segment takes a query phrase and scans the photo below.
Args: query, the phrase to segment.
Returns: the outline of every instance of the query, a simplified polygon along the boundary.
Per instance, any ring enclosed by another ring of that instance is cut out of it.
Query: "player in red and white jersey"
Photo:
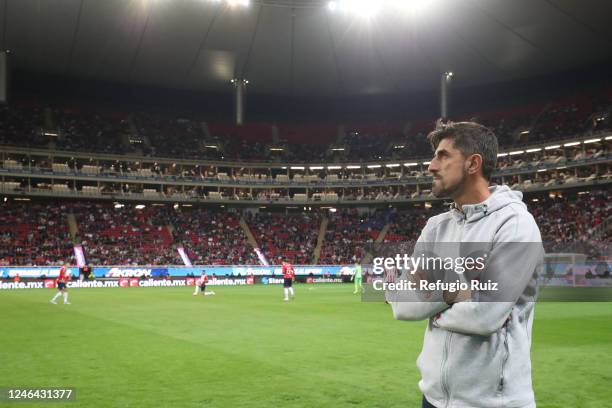
[[[215,293],[214,291],[206,292],[206,283],[207,285],[209,279],[207,275],[205,270],[203,270],[200,278],[196,280],[195,285],[195,290],[193,294],[194,296],[199,294],[201,293],[205,295],[205,296],[214,295]]]
[[[283,287],[284,285],[284,301],[288,301],[290,295],[293,300],[295,298],[294,289],[292,288],[292,284],[295,278],[295,272],[294,268],[292,264],[288,262],[282,262],[282,272],[284,280]]]
[[[56,283],[58,291],[55,296],[51,299],[50,303],[56,304],[56,299],[63,295],[64,300],[64,304],[71,304],[68,300],[68,294],[66,284],[71,278],[70,274],[67,268],[69,265],[68,263],[64,263],[60,269],[59,275],[57,279],[56,278]]]

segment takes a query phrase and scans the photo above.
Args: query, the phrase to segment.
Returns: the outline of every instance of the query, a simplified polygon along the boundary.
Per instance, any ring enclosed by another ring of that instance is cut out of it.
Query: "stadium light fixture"
[[[380,168],[383,166],[379,165],[369,165],[366,167],[372,169],[376,168]]]
[[[413,166],[415,166],[419,164],[415,162],[411,162],[409,163],[404,163],[404,166],[408,167]]]
[[[272,147],[268,150],[273,151],[284,151],[284,148],[274,147]]]
[[[611,140],[612,140],[612,136],[607,136],[605,139],[606,141]]]
[[[248,7],[250,3],[250,0],[227,0],[228,5],[233,7],[234,6],[239,6]]]
[[[549,146],[547,146],[543,149],[547,150],[550,150],[557,149],[561,147],[561,145],[553,145]]]
[[[145,207],[145,205],[143,204],[139,204],[134,207],[137,209],[144,209]]]
[[[394,149],[404,149],[405,147],[405,145],[396,145],[395,144]]]
[[[542,148],[532,148],[534,149],[529,149],[525,151],[528,153],[538,152],[542,150]]]
[[[569,142],[571,143],[566,143],[562,146],[566,147],[570,147],[575,146],[580,144],[580,142]]]
[[[380,10],[383,2],[379,0],[334,0],[335,5],[328,4],[329,8],[334,10],[336,9],[354,14],[367,19],[374,17]]]
[[[423,162],[422,165],[424,165],[429,166],[431,163],[431,161],[427,161],[429,162]]]
[[[501,153],[497,154],[497,157],[504,157],[508,156],[508,153]]]
[[[330,150],[335,151],[343,151],[346,149],[344,148],[333,148]]]
[[[522,150],[518,150],[520,151],[514,151],[509,153],[510,156],[521,154],[523,154],[526,152]]]
[[[342,168],[342,166],[328,166],[328,170],[338,170]]]
[[[388,168],[393,168],[398,167],[401,165],[399,164],[388,164],[384,166]]]
[[[290,169],[293,170],[303,170],[306,168],[303,166],[291,166]]]
[[[321,170],[325,168],[322,166],[310,166],[309,169],[312,170]]]
[[[350,165],[345,168],[350,169],[359,169],[362,167],[358,165]]]
[[[584,145],[585,144],[595,143],[598,142],[602,140],[601,138],[596,138],[594,139],[588,139],[583,141]]]
[[[114,206],[115,209],[123,208],[124,206],[124,204],[119,203],[115,203]]]
[[[548,170],[546,169],[541,169],[537,170],[537,172],[545,172]]]
[[[335,213],[336,211],[337,213],[337,209],[332,207],[333,208],[329,208],[329,212]]]
[[[526,135],[530,133],[530,131],[528,130],[523,130],[525,131],[521,131],[520,134],[522,135]]]

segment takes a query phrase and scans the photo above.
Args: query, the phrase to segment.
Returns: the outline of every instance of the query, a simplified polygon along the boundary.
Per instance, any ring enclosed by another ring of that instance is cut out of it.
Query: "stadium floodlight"
[[[290,169],[293,170],[303,170],[306,168],[303,166],[291,166]]]
[[[562,146],[566,147],[570,147],[575,146],[580,144],[580,142],[569,142],[571,143],[566,143]]]
[[[276,147],[272,147],[268,150],[273,151],[284,151],[284,148]]]
[[[523,135],[529,134],[531,132],[528,130],[523,130],[525,131],[521,131],[520,134]]]
[[[428,162],[423,162],[422,165],[424,165],[429,166],[431,163],[431,161],[426,161]]]
[[[612,140],[612,136],[608,136],[606,137],[605,138],[606,142],[608,140]]]
[[[401,149],[405,148],[405,145],[396,145],[395,144],[394,149]]]
[[[398,167],[401,165],[399,164],[386,164],[385,167],[389,168],[393,168]]]
[[[499,153],[498,152],[497,157],[504,157],[508,156],[508,153]]]
[[[557,149],[561,147],[561,145],[553,145],[549,146],[547,146],[543,149],[547,150],[550,150]]]
[[[137,209],[144,209],[145,207],[145,205],[143,204],[139,204],[134,207]]]
[[[594,139],[588,139],[583,141],[584,145],[585,144],[595,143],[598,142],[602,140],[601,138],[596,138]]]
[[[115,203],[114,208],[116,209],[123,208],[124,206],[124,204],[119,203]]]
[[[312,170],[321,170],[325,168],[322,166],[310,166],[309,169]]]
[[[404,163],[404,166],[408,167],[413,166],[415,166],[419,164],[416,162],[410,162],[408,163]]]
[[[328,3],[328,7],[331,11],[340,10],[345,12],[354,14],[366,18],[371,18],[375,16],[380,10],[382,5],[380,0],[338,0]]]
[[[328,166],[328,168],[327,166],[328,170],[338,170],[342,168],[342,166]]]
[[[383,166],[379,165],[369,165],[366,167],[372,169],[376,168],[380,168]]]
[[[541,169],[537,170],[537,172],[545,172],[548,170],[546,169]]]
[[[521,150],[517,151],[514,151],[509,153],[509,155],[516,155],[525,153],[525,151]]]
[[[528,153],[538,152],[542,150],[542,148],[532,148],[534,149],[529,149],[525,151]]]
[[[332,207],[333,208],[329,208],[329,212],[335,213],[336,211],[337,213],[337,209]]]
[[[250,0],[227,0],[228,5],[232,6],[239,6],[248,7],[250,3]]]
[[[333,148],[330,150],[335,151],[343,151],[346,149],[344,148]]]
[[[349,169],[359,169],[362,167],[359,165],[350,165],[345,168]]]

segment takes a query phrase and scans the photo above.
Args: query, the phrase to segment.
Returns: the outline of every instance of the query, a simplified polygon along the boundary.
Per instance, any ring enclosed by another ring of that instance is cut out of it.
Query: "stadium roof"
[[[420,10],[394,7],[391,0],[379,0],[378,4],[387,6],[365,17],[320,0],[250,0],[249,6],[231,5],[225,0],[0,0],[1,48],[11,50],[13,67],[21,70],[182,89],[219,91],[229,87],[229,80],[235,77],[248,78],[251,92],[260,94],[334,96],[406,93],[438,89],[440,72],[453,71],[458,85],[477,85],[547,74],[612,60],[612,2],[591,0],[403,0],[394,4],[421,5]]]

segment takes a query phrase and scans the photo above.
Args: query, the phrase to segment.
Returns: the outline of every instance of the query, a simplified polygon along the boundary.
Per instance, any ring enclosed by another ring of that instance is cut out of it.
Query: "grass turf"
[[[0,293],[0,387],[53,387],[70,386],[77,388],[77,401],[51,406],[84,407],[384,407],[418,407],[421,397],[417,384],[419,377],[415,362],[421,347],[425,322],[398,322],[393,320],[387,304],[363,303],[352,292],[352,285],[296,285],[296,301],[284,303],[280,286],[216,287],[216,297],[191,296],[191,288],[71,289],[70,294],[71,305],[49,305],[53,290],[7,291]],[[543,302],[537,305],[532,347],[533,377],[538,407],[612,407],[609,389],[612,379],[612,303]],[[22,403],[18,406],[50,406],[46,403]]]

